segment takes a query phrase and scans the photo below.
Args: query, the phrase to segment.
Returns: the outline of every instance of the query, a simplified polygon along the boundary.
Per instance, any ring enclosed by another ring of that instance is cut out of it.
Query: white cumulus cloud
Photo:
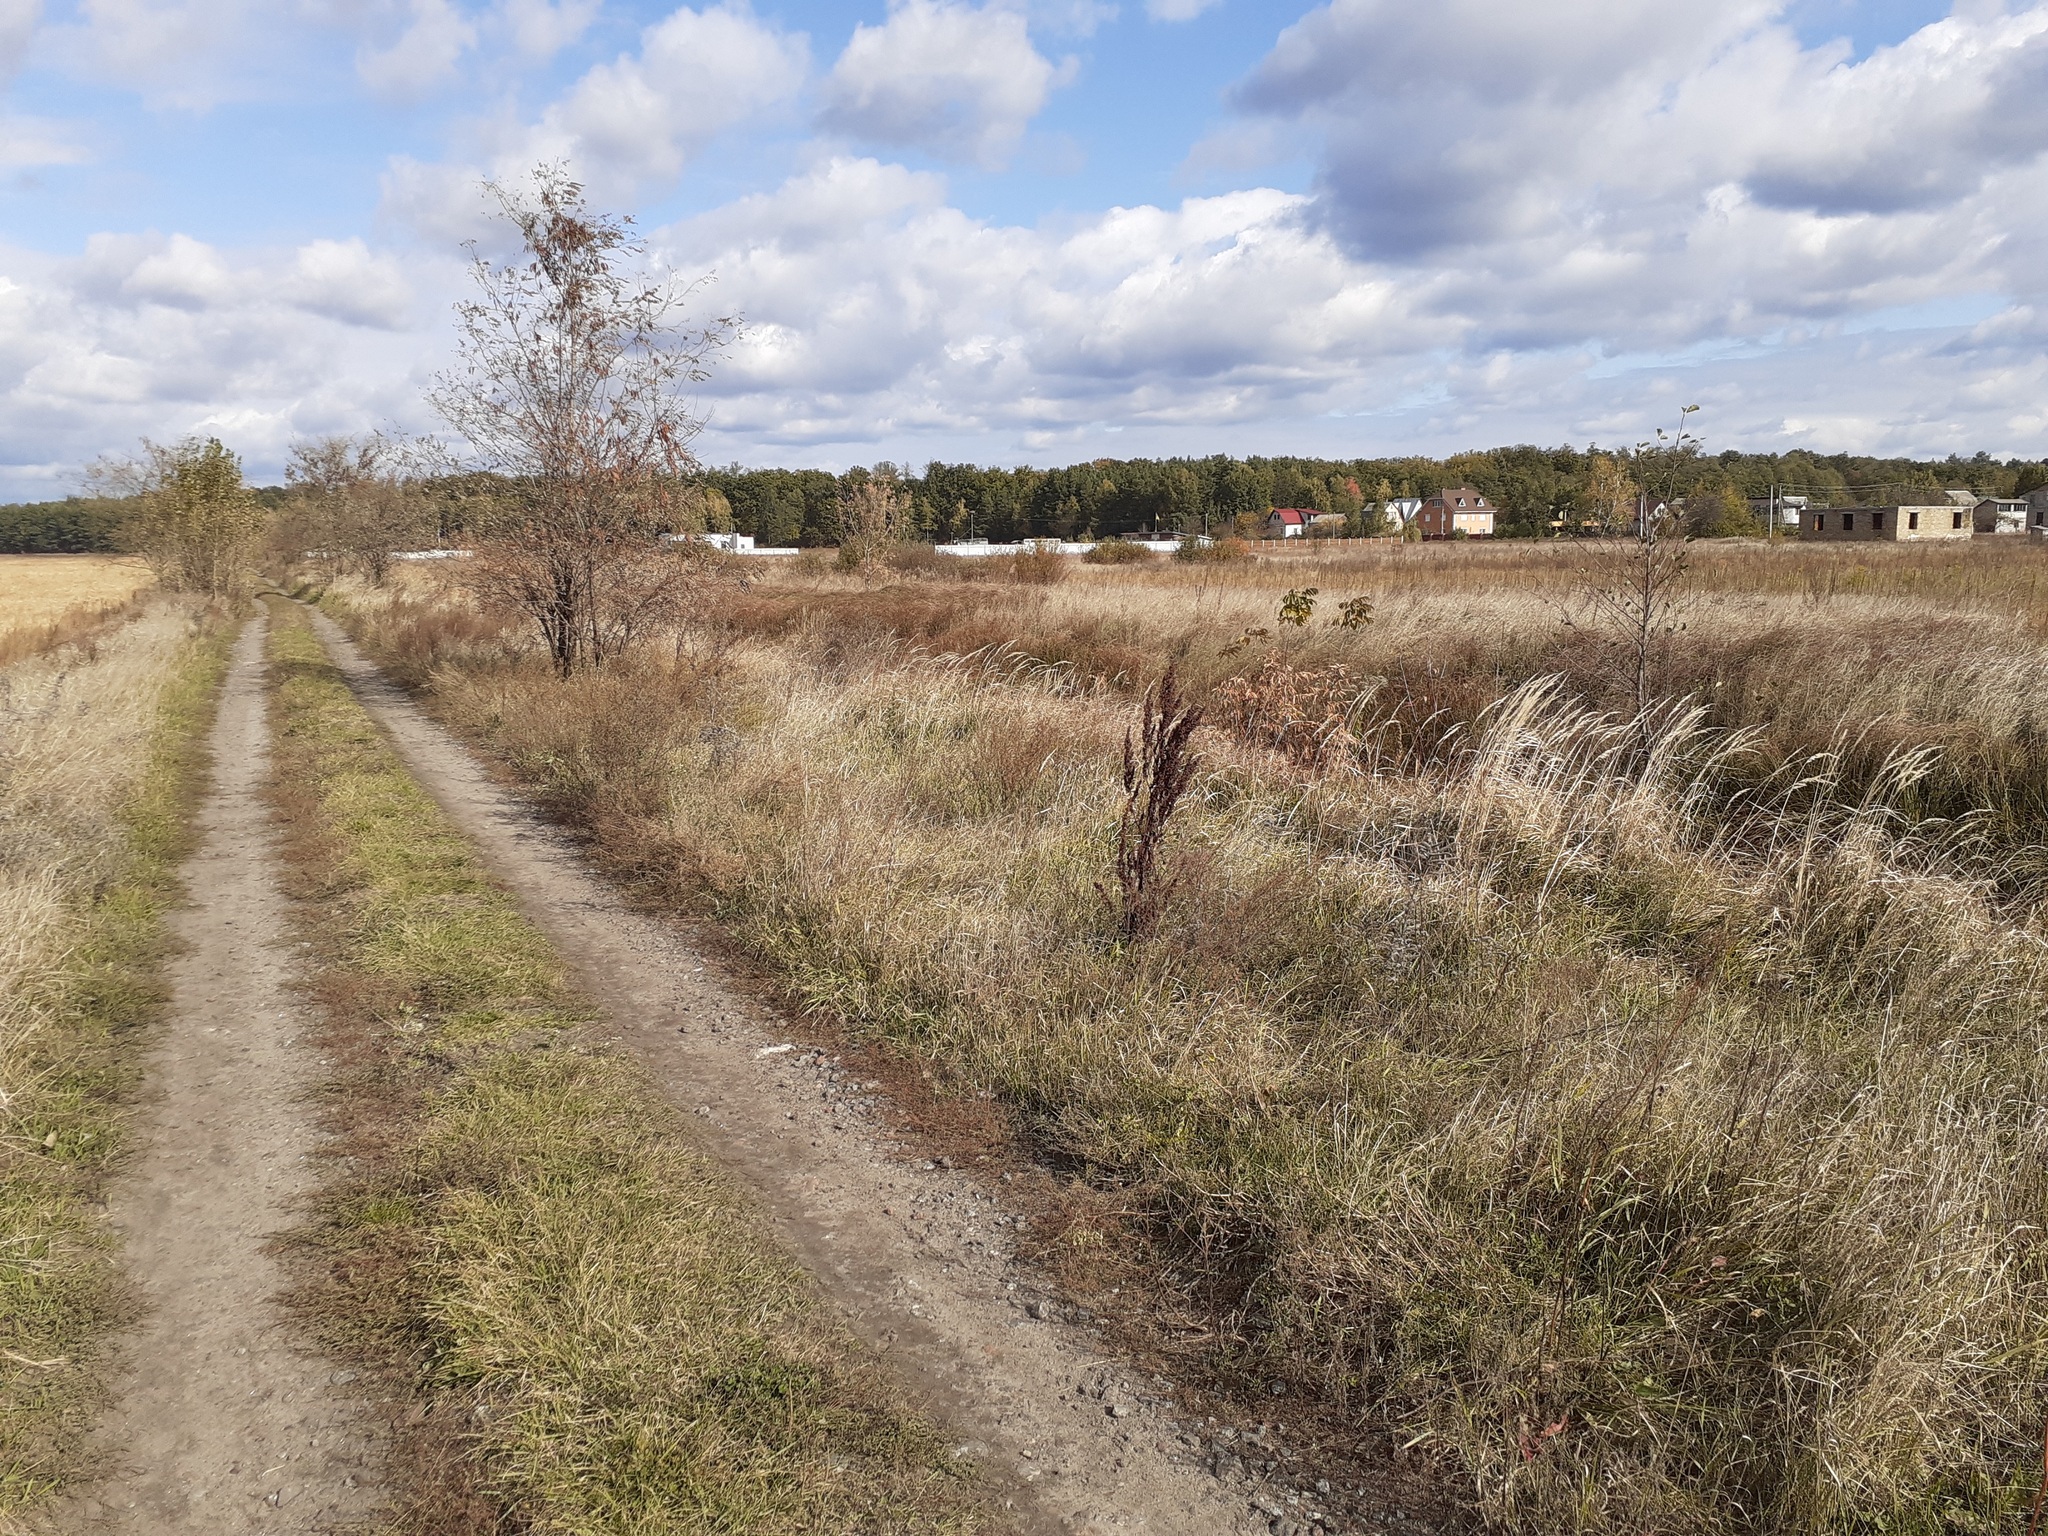
[[[871,143],[921,151],[990,168],[1003,164],[1055,88],[1072,78],[1074,64],[1053,65],[1031,42],[1026,14],[1000,2],[978,7],[949,0],[894,0],[883,24],[858,26],[824,85],[820,127]]]
[[[599,13],[602,0],[503,0],[500,16],[518,51],[530,59],[548,59],[583,36]]]
[[[73,72],[88,79],[111,82],[141,92],[152,104],[202,110],[247,92],[252,61],[277,44],[278,35],[291,18],[257,0],[79,0],[74,21],[49,28],[55,52]]]
[[[1962,12],[1857,61],[1842,44],[1806,49],[1765,0],[1674,10],[1656,0],[1539,0],[1506,9],[1482,0],[1447,0],[1424,11],[1389,0],[1334,0],[1288,29],[1237,93],[1246,111],[1293,125],[1320,145],[1314,214],[1356,258],[1419,274],[1444,312],[1470,321],[1475,345],[1526,348],[1588,342],[1619,351],[1749,336],[2017,281],[2038,287],[2048,274],[2019,277],[2000,252],[2048,153],[2048,6]]]
[[[1331,237],[1306,225],[1299,196],[1266,190],[1189,201],[1177,209],[1117,209],[1054,233],[974,221],[946,204],[938,179],[867,159],[834,158],[782,186],[666,232],[661,241],[679,268],[718,272],[717,306],[745,312],[749,336],[715,384],[722,429],[789,443],[840,441],[893,431],[1056,433],[1106,416],[1141,426],[1230,418],[1342,389],[1359,363],[1428,344],[1429,335],[1387,286],[1346,260]]]
[[[19,68],[41,18],[42,10],[41,0],[0,0],[0,85],[10,79]]]
[[[809,69],[806,42],[757,19],[742,3],[697,9],[682,8],[644,31],[638,51],[593,68],[498,157],[503,167],[555,156],[568,159],[580,173],[612,188],[673,179],[716,135],[796,95]]]
[[[285,251],[227,251],[186,235],[101,233],[70,259],[0,246],[0,465],[0,497],[59,495],[76,489],[82,464],[102,452],[131,450],[140,436],[173,439],[194,432],[218,431],[258,478],[277,474],[290,441],[299,436],[419,421],[419,391],[435,343],[406,328],[419,275],[445,294],[459,272],[446,260],[408,278],[389,257],[355,241],[316,241]]]
[[[297,248],[291,267],[280,288],[281,295],[307,312],[350,324],[385,330],[403,329],[411,314],[414,293],[401,265],[389,254],[374,254],[360,238],[343,241],[317,240]]]
[[[385,48],[365,48],[357,55],[357,71],[362,81],[378,94],[402,98],[416,97],[455,76],[465,53],[477,42],[477,28],[472,19],[450,0],[412,0],[400,34]]]

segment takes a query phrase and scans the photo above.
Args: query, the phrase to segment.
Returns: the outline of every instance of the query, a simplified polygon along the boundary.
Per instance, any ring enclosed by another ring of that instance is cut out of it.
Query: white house
[[[1975,502],[1972,519],[1975,534],[2024,534],[2029,524],[2029,505],[2027,499],[1984,497]]]

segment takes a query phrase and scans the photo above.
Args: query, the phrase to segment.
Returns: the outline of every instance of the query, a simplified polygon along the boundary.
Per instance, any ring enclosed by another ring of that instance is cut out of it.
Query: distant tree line
[[[1621,449],[1515,446],[1450,456],[1344,460],[1286,457],[1102,460],[1051,470],[928,463],[921,476],[885,463],[836,475],[821,470],[708,470],[712,523],[772,544],[827,545],[841,542],[840,512],[863,483],[878,478],[895,482],[909,495],[909,536],[937,542],[980,536],[1000,543],[1026,537],[1229,531],[1280,506],[1344,514],[1346,532],[1361,536],[1386,532],[1385,503],[1447,486],[1472,485],[1499,507],[1499,534],[1535,538],[1609,512],[1604,483]],[[1990,495],[2018,495],[2048,482],[2048,464],[1978,456],[1937,460],[1883,459],[1857,455],[1749,454],[1734,451],[1685,458],[1676,476],[1676,494],[1694,506],[1693,532],[1707,536],[1755,533],[1761,525],[1749,502],[1768,498],[1772,488],[1834,506],[1893,504],[1920,491],[1959,488]]]
[[[1030,537],[1242,530],[1277,506],[1344,514],[1343,532],[1363,536],[1387,532],[1385,503],[1447,486],[1472,485],[1496,504],[1501,537],[1538,537],[1607,514],[1613,466],[1628,450],[1523,445],[1435,457],[1335,459],[1284,457],[1100,460],[1050,470],[931,462],[921,474],[886,463],[845,471],[728,468],[704,470],[690,502],[691,522],[778,545],[833,546],[868,532],[843,526],[850,509],[907,499],[898,537],[940,542],[979,536],[1002,543]],[[1756,454],[1731,451],[1689,457],[1676,475],[1677,493],[1691,506],[1691,533],[1708,536],[1755,533],[1760,525],[1751,504],[1777,490],[1834,506],[1893,504],[1921,492],[1955,488],[2008,497],[2048,484],[2048,464],[1978,455],[1931,460],[1808,453]],[[83,498],[0,507],[0,553],[97,552],[124,549],[126,505],[117,499]],[[420,540],[428,543],[460,541],[476,509],[507,488],[471,474],[421,488]],[[275,508],[301,489],[297,486],[256,489],[257,504]]]
[[[0,506],[0,554],[93,553],[116,551],[122,545],[122,526],[130,509],[119,499],[75,497],[66,500]]]

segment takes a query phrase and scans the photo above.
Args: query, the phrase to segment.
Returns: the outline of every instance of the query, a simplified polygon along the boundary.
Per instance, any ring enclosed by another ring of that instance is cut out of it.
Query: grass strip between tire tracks
[[[759,1234],[750,1214],[708,1162],[684,1143],[673,1111],[628,1063],[594,1045],[558,959],[398,760],[324,654],[301,609],[276,599],[271,640],[277,773],[295,883],[320,960],[329,1057],[337,1066],[327,1108],[343,1159],[299,1245],[307,1260],[304,1300],[329,1342],[346,1355],[407,1376],[417,1399],[400,1455],[413,1529],[563,1532],[967,1532],[985,1525],[973,1477],[932,1427],[894,1403],[878,1368],[831,1315],[800,1268]]]
[[[58,858],[74,858],[93,874],[79,879],[61,946],[21,1000],[37,1023],[16,1042],[0,1126],[0,1467],[0,1528],[60,1490],[78,1470],[82,1432],[104,1393],[109,1339],[131,1311],[117,1244],[103,1220],[105,1183],[126,1149],[129,1112],[142,1050],[166,1000],[160,972],[170,946],[164,918],[179,899],[178,866],[191,846],[191,812],[203,784],[207,735],[235,626],[210,617],[163,620],[178,629],[177,649],[164,660],[143,762],[105,825],[41,805],[0,805],[9,818],[47,822]],[[92,648],[79,654],[75,673],[86,674],[101,658]],[[125,764],[106,763],[93,770],[127,778]],[[0,768],[0,789],[11,790],[12,758]],[[98,836],[108,844],[101,853],[75,844]]]

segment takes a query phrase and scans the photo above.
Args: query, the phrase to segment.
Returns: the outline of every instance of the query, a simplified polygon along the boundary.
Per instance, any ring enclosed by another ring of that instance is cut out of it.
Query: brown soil
[[[621,1046],[633,1052],[702,1129],[703,1147],[748,1187],[780,1236],[893,1368],[973,1449],[1003,1492],[1018,1528],[1030,1532],[1151,1532],[1166,1536],[1307,1530],[1308,1510],[1232,1456],[1219,1477],[1209,1434],[1178,1412],[1168,1384],[1113,1357],[1088,1321],[1040,1293],[1016,1256],[1016,1211],[999,1190],[904,1143],[885,1123],[869,1080],[849,1074],[826,1053],[795,1044],[802,1037],[778,1011],[756,1000],[683,925],[641,912],[588,868],[569,843],[486,775],[472,757],[377,671],[330,620],[315,613],[316,630],[364,704],[390,735],[407,766],[481,852],[576,973]]]
[[[383,1437],[376,1413],[347,1389],[351,1376],[308,1350],[283,1301],[290,1279],[268,1247],[316,1182],[312,1161],[321,1141],[307,1097],[322,1074],[292,982],[297,972],[286,899],[280,887],[277,838],[262,792],[270,768],[263,685],[263,620],[257,619],[239,637],[211,739],[214,778],[197,820],[201,843],[183,872],[190,903],[173,922],[183,950],[167,970],[172,1003],[164,1036],[145,1065],[152,1096],[137,1118],[138,1155],[109,1195],[108,1219],[119,1230],[144,1310],[114,1385],[115,1405],[93,1438],[100,1480],[52,1514],[59,1531],[237,1536],[245,1532],[312,1532],[350,1526],[375,1514]]]

